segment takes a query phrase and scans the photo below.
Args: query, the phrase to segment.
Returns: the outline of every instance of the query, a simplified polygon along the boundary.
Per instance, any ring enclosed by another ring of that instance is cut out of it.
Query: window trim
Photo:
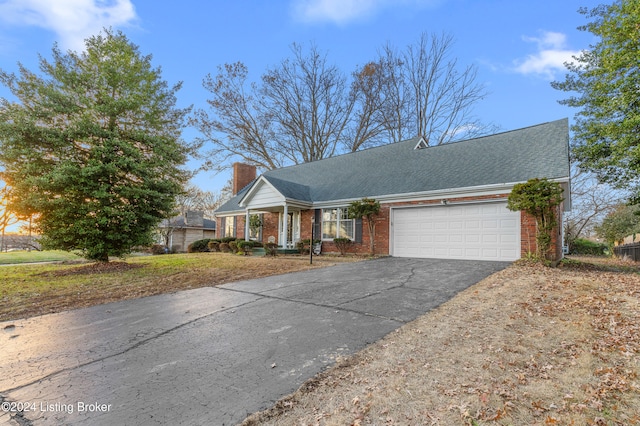
[[[347,214],[346,218],[343,218],[343,213],[345,216],[348,208],[349,207],[343,206],[339,207],[327,208],[322,208],[320,216],[322,220],[320,225],[321,239],[323,241],[333,241],[334,238],[348,238],[355,242],[356,230],[356,219],[349,219]],[[334,237],[325,238],[324,234],[324,223],[326,222],[335,223],[336,227],[336,236]],[[344,236],[340,235],[341,227],[341,222],[351,222],[351,229],[352,235]],[[325,212],[331,212],[335,210],[337,211],[336,216],[336,221],[325,221]]]
[[[230,217],[225,217],[224,237],[236,237],[237,233],[236,225],[237,223],[235,215]],[[231,231],[231,235],[228,234],[229,229]]]

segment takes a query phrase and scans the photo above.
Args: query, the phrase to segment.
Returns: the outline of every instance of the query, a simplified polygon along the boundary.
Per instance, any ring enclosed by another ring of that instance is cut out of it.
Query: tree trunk
[[[375,235],[375,223],[372,217],[367,217],[368,223],[370,242],[370,255],[374,256],[374,249],[375,243],[374,239]]]

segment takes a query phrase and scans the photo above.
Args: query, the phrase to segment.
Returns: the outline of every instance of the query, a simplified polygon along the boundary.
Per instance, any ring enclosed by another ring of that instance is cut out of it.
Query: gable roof
[[[286,198],[315,203],[415,193],[500,184],[524,182],[532,178],[569,179],[568,118],[525,128],[448,144],[419,149],[415,149],[420,141],[419,137],[405,141],[307,163],[265,172],[258,180],[265,179]],[[219,208],[217,212],[221,213],[243,210],[242,203],[250,188],[246,188],[230,201]]]

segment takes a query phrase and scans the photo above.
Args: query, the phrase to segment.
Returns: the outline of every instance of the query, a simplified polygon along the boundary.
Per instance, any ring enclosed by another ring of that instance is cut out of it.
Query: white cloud
[[[305,22],[321,22],[326,21],[338,24],[345,24],[349,22],[362,19],[367,18],[378,13],[385,8],[407,6],[421,7],[430,6],[438,3],[442,0],[292,0],[292,9],[294,17],[298,20]]]
[[[10,24],[28,26],[36,26],[56,32],[61,48],[80,51],[84,49],[84,40],[90,36],[96,34],[106,27],[124,25],[137,19],[134,7],[130,0],[7,0],[0,3],[0,19]]]
[[[566,71],[565,62],[572,62],[572,57],[580,54],[580,51],[571,50],[567,48],[566,35],[562,33],[545,31],[541,33],[541,37],[523,37],[523,41],[536,43],[537,47],[537,53],[526,56],[526,59],[517,61],[513,71],[527,75],[531,74],[540,76],[548,79],[553,80],[558,72]]]

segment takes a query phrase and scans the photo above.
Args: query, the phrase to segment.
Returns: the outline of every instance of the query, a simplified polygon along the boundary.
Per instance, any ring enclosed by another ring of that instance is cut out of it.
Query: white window
[[[226,217],[225,221],[225,225],[224,236],[227,237],[234,237],[236,236],[235,231],[235,222],[236,218],[234,217]]]
[[[333,209],[323,209],[322,214],[322,240],[332,240],[335,238],[348,238],[354,241],[355,231],[355,220],[348,217],[348,208],[337,208]]]

